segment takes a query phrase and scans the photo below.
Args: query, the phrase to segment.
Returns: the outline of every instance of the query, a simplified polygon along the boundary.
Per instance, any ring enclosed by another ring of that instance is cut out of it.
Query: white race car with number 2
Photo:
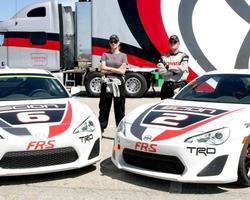
[[[154,104],[140,106],[126,116],[119,125],[113,148],[112,160],[115,165],[120,169],[139,174],[162,179],[184,182],[217,183],[226,183],[238,181],[242,185],[250,186],[250,79],[250,71],[246,70],[234,70],[230,72],[210,72],[194,80],[185,87],[172,99],[164,100]]]
[[[42,70],[22,69],[1,69],[0,72],[0,170],[0,176],[7,176],[33,174],[53,172],[79,168],[93,164],[100,160],[100,144],[101,132],[99,122],[88,106],[71,97],[58,79],[50,73]]]

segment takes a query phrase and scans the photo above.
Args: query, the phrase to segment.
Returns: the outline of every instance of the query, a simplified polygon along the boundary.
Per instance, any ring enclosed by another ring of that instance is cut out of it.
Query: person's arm
[[[168,74],[169,76],[168,68],[169,68],[165,61],[166,61],[166,57],[165,56],[161,56],[161,59],[160,59],[158,64],[157,65],[159,74],[163,77],[167,76]]]
[[[106,74],[110,74],[114,73],[124,75],[126,73],[127,67],[127,57],[125,53],[124,56],[122,58],[122,64],[119,68],[115,68],[106,66],[106,62],[102,62],[101,67],[102,72]]]
[[[101,67],[100,65],[101,73],[106,74],[111,74],[112,72],[111,71],[111,67],[106,66],[106,61],[101,61]]]
[[[176,66],[170,66],[168,70],[175,73],[180,73],[187,72],[188,70],[188,62],[189,58],[188,55],[184,54],[181,61],[180,60],[180,65]]]

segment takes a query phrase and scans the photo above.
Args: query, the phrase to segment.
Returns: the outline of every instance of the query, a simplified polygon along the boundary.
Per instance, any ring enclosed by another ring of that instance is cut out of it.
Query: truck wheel
[[[85,86],[86,90],[89,95],[94,97],[98,97],[100,96],[101,88],[101,78],[102,74],[99,72],[90,72],[87,76],[85,80]]]
[[[139,97],[143,96],[148,86],[147,87],[147,82],[144,76],[138,73],[127,73],[125,77],[125,93],[127,97]]]
[[[250,186],[250,137],[248,137],[248,141],[247,142],[244,146],[242,150],[239,162],[238,173],[238,179],[237,183],[244,186]]]

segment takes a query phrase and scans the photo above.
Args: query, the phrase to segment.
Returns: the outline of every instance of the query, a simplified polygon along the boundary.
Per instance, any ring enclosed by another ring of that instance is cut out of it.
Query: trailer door
[[[8,51],[7,42],[6,35],[6,31],[4,31],[0,30],[0,67],[3,67],[8,65]]]

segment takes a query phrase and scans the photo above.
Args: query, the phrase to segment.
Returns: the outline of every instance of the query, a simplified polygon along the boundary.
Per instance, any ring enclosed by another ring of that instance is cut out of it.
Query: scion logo
[[[78,138],[80,139],[82,143],[85,142],[83,143],[90,142],[92,139],[93,141],[93,134],[88,134],[90,135],[83,136]]]
[[[148,142],[150,142],[152,140],[152,136],[151,135],[147,135],[143,137],[143,141]]]
[[[216,154],[216,150],[215,148],[211,148],[197,147],[187,147],[187,149],[189,149],[191,154],[195,154],[197,156],[201,154],[206,156],[210,154]]]

